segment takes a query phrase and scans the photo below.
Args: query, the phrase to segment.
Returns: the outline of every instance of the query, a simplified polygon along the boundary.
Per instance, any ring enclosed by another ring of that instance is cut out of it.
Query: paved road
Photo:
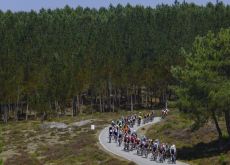
[[[158,163],[150,159],[151,156],[149,154],[148,158],[143,158],[142,156],[138,156],[136,153],[136,151],[137,150],[128,152],[123,150],[123,146],[119,147],[113,140],[112,143],[109,143],[108,132],[109,127],[107,127],[101,131],[99,137],[99,141],[101,145],[102,145],[104,149],[116,155],[124,158],[130,161],[132,161],[138,164],[139,165],[161,165],[168,164],[167,162],[163,163]],[[138,128],[136,124],[133,129],[135,129],[136,130],[141,128],[142,127],[159,122],[160,122],[160,117],[155,117],[154,121],[140,126]],[[176,165],[185,165],[187,164],[177,161]]]

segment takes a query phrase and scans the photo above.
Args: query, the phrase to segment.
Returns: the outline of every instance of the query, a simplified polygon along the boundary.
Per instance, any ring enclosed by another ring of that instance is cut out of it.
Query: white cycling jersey
[[[174,149],[174,154],[176,154],[176,146],[174,145],[170,147],[170,151],[171,155]]]

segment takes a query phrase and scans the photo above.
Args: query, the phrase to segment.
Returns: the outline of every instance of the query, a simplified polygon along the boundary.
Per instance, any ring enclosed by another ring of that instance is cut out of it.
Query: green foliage
[[[180,108],[183,112],[188,113],[196,122],[194,125],[195,127],[200,126],[207,121],[210,116],[215,120],[216,113],[217,115],[230,110],[226,108],[229,107],[230,89],[230,74],[229,70],[230,66],[230,60],[229,56],[230,52],[229,46],[230,42],[230,29],[221,29],[221,31],[216,35],[210,31],[205,37],[197,37],[193,45],[192,53],[184,53],[185,61],[185,65],[172,68],[172,72],[175,78],[176,78],[180,84],[173,87],[179,98],[178,104]],[[226,117],[226,125],[228,129],[230,126],[228,123],[228,117]]]
[[[167,104],[168,102],[168,107],[171,108],[176,108],[177,106],[177,102],[175,101],[168,101]]]
[[[203,7],[185,3],[181,4],[177,4],[171,6],[165,5],[159,5],[154,9],[149,7],[145,8],[142,6],[111,6],[108,9],[102,8],[98,10],[80,7],[73,9],[67,6],[63,9],[48,10],[42,9],[38,12],[0,12],[0,84],[1,88],[0,97],[0,104],[14,103],[21,101],[28,103],[31,109],[42,111],[46,110],[58,103],[61,109],[65,108],[66,102],[74,97],[83,93],[87,93],[92,98],[100,95],[104,99],[109,99],[108,89],[111,92],[120,91],[120,95],[128,92],[129,95],[135,95],[134,88],[140,88],[144,86],[148,89],[151,89],[159,97],[163,97],[163,93],[167,90],[168,85],[175,82],[170,71],[171,65],[184,64],[184,57],[179,55],[179,51],[181,47],[190,50],[190,46],[197,35],[203,36],[209,30],[216,32],[221,28],[229,27],[230,7],[226,6],[221,3],[216,5],[209,4]],[[198,38],[195,46],[199,47],[200,40]],[[218,93],[215,93],[216,97],[220,98]],[[198,88],[203,88],[202,83]],[[222,38],[224,43],[226,38]]]
[[[226,156],[223,154],[222,153],[219,157],[219,163],[222,165],[227,165],[228,163]]]

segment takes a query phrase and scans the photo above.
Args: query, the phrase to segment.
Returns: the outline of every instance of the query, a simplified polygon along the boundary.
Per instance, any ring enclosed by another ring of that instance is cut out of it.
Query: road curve
[[[150,159],[151,156],[149,154],[148,158],[143,158],[142,156],[138,156],[136,153],[136,149],[135,151],[130,151],[128,152],[123,150],[123,144],[120,148],[118,145],[118,144],[113,141],[110,144],[109,141],[108,132],[109,126],[108,126],[101,131],[99,135],[99,141],[103,148],[108,151],[112,153],[113,154],[126,159],[130,161],[132,161],[139,165],[164,165],[169,164],[166,162],[162,163],[158,163]],[[148,125],[158,123],[156,122],[160,122],[161,118],[159,117],[155,117],[153,121],[146,124],[142,125],[138,127],[135,125],[133,129],[137,130]],[[181,162],[177,161],[176,165],[186,165],[186,163]]]

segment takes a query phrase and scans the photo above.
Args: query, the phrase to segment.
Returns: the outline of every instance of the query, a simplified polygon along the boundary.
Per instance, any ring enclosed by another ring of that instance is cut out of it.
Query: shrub
[[[223,154],[221,154],[219,158],[219,163],[222,165],[227,165],[228,163],[228,162],[225,155]]]
[[[177,108],[177,102],[175,101],[168,101],[168,107],[171,108]]]

